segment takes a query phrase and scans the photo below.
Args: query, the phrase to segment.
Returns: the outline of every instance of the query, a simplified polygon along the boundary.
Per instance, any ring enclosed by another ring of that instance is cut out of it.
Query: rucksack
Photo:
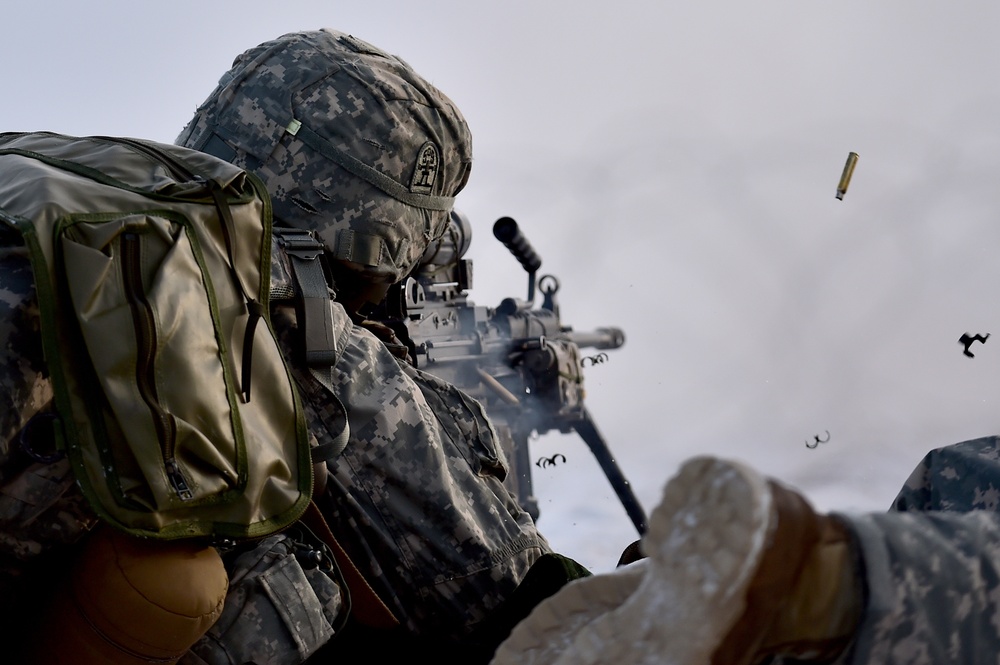
[[[270,201],[259,178],[225,161],[182,147],[129,138],[68,136],[39,132],[0,134],[0,221],[18,231],[29,252],[37,297],[43,349],[54,392],[55,418],[50,418],[57,451],[68,456],[77,483],[98,516],[133,535],[161,538],[209,537],[218,540],[266,536],[294,522],[307,507],[313,489],[309,442],[299,397],[272,331],[268,309],[272,246]]]

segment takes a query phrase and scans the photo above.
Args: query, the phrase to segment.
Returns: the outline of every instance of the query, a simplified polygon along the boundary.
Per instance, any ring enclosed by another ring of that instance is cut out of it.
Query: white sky
[[[931,448],[998,432],[1000,394],[1000,227],[1000,142],[998,77],[1000,5],[990,1],[702,2],[439,1],[97,2],[40,1],[4,9],[2,130],[125,135],[170,142],[239,52],[288,31],[329,27],[346,31],[401,56],[455,100],[472,126],[476,148],[473,176],[458,205],[476,225],[474,301],[487,306],[526,292],[525,274],[489,232],[494,219],[513,216],[543,259],[542,271],[558,275],[563,318],[579,330],[614,324],[626,330],[627,345],[587,373],[591,410],[647,509],[655,506],[663,482],[687,456],[708,453],[740,458],[804,490],[822,509],[883,510],[921,457]],[[596,569],[608,569],[635,533],[581,441],[560,435],[537,442],[536,455],[563,452],[568,463],[535,472],[543,509],[540,525],[557,547]],[[861,157],[844,201],[833,195],[849,150]],[[956,340],[963,333],[998,333],[967,359]],[[831,441],[811,451],[803,443],[828,431]]]

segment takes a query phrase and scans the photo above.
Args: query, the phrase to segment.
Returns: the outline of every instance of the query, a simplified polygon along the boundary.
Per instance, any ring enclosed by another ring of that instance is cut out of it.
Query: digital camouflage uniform
[[[992,435],[931,451],[908,479],[888,514],[843,515],[858,538],[865,569],[867,588],[866,608],[855,645],[839,662],[857,665],[936,665],[944,663],[983,663],[1000,661],[1000,464],[1000,438]]]
[[[342,454],[327,465],[330,473],[325,494],[317,499],[334,534],[384,602],[412,635],[460,642],[512,593],[537,558],[549,548],[529,517],[501,484],[506,465],[497,451],[496,434],[479,404],[455,388],[411,367],[370,331],[354,324],[339,304],[330,302],[337,344],[329,381],[349,413],[350,441]],[[253,658],[258,663],[299,663],[332,637],[341,603],[333,580],[312,569],[301,576],[283,544],[268,544],[226,557],[233,577],[223,616],[180,665],[213,665]],[[297,361],[291,367],[299,387],[314,445],[331,444],[339,429],[340,408],[326,387]],[[302,352],[293,303],[280,297],[293,291],[285,255],[276,250],[273,257],[273,321],[287,358],[298,358]],[[294,590],[285,581],[293,572],[298,582]],[[382,645],[372,644],[364,651],[371,656]],[[338,655],[339,641],[332,642],[332,656]],[[283,585],[272,581],[278,568]]]
[[[330,475],[325,495],[317,499],[334,533],[396,616],[415,632],[462,636],[508,596],[538,556],[549,548],[532,521],[501,483],[507,471],[493,427],[480,404],[454,387],[416,369],[392,353],[380,339],[351,320],[339,304],[331,303],[336,329],[336,361],[330,369],[331,383],[348,412],[351,436],[345,451],[328,465]],[[292,366],[302,394],[310,429],[320,444],[329,443],[336,431],[328,422],[338,415],[328,390],[299,363]],[[290,306],[277,309],[274,322],[289,357],[297,356],[294,311]]]
[[[53,568],[60,553],[81,539],[96,523],[96,519],[74,481],[67,458],[53,454],[54,446],[47,420],[52,408],[52,391],[42,352],[38,310],[29,258],[17,232],[0,224],[0,347],[3,351],[0,373],[0,599],[0,640],[19,633],[28,600],[36,597],[45,580],[54,577]]]

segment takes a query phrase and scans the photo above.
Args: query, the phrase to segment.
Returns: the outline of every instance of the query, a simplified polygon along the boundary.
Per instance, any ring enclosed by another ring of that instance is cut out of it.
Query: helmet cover
[[[290,33],[240,54],[175,142],[214,155],[261,176],[272,198],[274,216],[279,223],[318,232],[332,258],[364,280],[387,283],[401,280],[417,263],[427,246],[446,231],[454,197],[466,184],[471,167],[471,136],[465,120],[452,101],[400,59],[352,36],[331,30]]]

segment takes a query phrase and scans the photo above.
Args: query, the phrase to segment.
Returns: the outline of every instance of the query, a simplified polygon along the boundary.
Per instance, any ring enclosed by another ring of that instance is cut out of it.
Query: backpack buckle
[[[280,228],[273,231],[282,249],[289,258],[299,302],[298,308],[301,319],[300,324],[304,334],[306,363],[310,366],[330,366],[336,362],[337,352],[335,329],[329,302],[335,296],[328,282],[322,259],[326,246],[316,238],[311,231],[291,228]]]
[[[304,260],[312,260],[318,258],[325,250],[325,245],[314,236],[312,231],[290,228],[277,228],[272,231],[283,250],[290,256]]]

